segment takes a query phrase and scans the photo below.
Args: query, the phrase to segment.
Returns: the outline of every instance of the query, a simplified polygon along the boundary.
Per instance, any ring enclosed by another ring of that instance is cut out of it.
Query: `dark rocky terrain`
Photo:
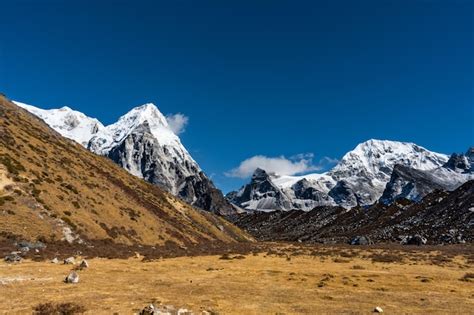
[[[313,210],[308,212],[297,210],[290,211],[256,212],[233,216],[232,221],[238,226],[244,229],[258,239],[268,241],[295,241],[315,243],[359,243],[358,238],[363,237],[362,243],[397,242],[407,242],[409,237],[418,236],[426,240],[427,244],[446,244],[470,242],[474,241],[474,181],[469,181],[454,191],[448,192],[437,190],[431,193],[417,203],[404,199],[400,199],[390,205],[379,203],[367,208],[357,207],[350,210],[340,207],[317,207]]]

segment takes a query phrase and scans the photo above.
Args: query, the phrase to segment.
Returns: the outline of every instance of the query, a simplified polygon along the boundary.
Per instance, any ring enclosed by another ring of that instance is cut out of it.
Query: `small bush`
[[[72,221],[69,217],[63,216],[61,219],[68,224],[71,228],[75,230],[77,229],[77,225],[74,223]]]
[[[78,192],[76,188],[71,184],[68,184],[62,183],[61,186],[71,191],[76,194],[78,194]]]
[[[13,201],[15,199],[11,196],[3,196],[5,197],[0,197],[0,205],[4,205],[5,203],[5,202],[9,201]]]
[[[73,214],[69,211],[64,211],[63,213],[68,216],[71,216]]]
[[[73,201],[72,203],[75,208],[78,209],[80,208],[80,204],[76,201]]]
[[[74,303],[56,303],[58,304],[50,303],[45,303],[37,305],[33,309],[33,314],[38,315],[67,315],[82,314],[87,311],[84,306]]]
[[[0,156],[0,163],[1,163],[6,167],[8,172],[14,175],[18,175],[20,173],[18,172],[23,172],[26,170],[22,164],[17,161],[13,159],[8,155],[2,155],[4,156]]]
[[[223,260],[232,260],[232,257],[228,254],[226,253],[224,254],[218,259]]]
[[[466,273],[463,277],[459,279],[461,281],[470,282],[474,281],[474,273]]]
[[[370,256],[372,262],[392,263],[399,263],[403,262],[403,257],[399,256],[401,255],[389,254],[374,254]]]

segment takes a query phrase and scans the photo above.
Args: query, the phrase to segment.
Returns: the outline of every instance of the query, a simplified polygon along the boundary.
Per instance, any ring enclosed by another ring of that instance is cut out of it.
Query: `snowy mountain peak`
[[[433,169],[447,162],[448,156],[443,154],[435,153],[413,143],[371,139],[356,146],[356,148],[345,155],[340,162],[330,173],[336,176],[357,176],[364,173],[369,173],[376,176],[374,178],[384,181],[388,180],[395,164],[401,164],[418,169],[425,170]]]
[[[32,113],[47,123],[52,128],[65,137],[75,141],[86,147],[90,139],[99,133],[105,131],[104,125],[96,119],[89,117],[82,113],[74,110],[66,106],[56,109],[43,110],[34,106],[18,102],[13,102],[18,106],[23,108]]]
[[[92,150],[101,154],[106,154],[113,147],[120,143],[131,134],[140,130],[145,130],[153,135],[160,145],[167,146],[172,146],[177,148],[181,151],[186,152],[180,141],[179,137],[171,130],[165,117],[154,104],[148,103],[134,108],[124,115],[120,117],[117,122],[106,127],[104,132],[91,139],[89,146]]]
[[[136,126],[141,124],[145,122],[148,122],[150,126],[161,126],[165,128],[169,129],[167,121],[165,117],[153,103],[148,103],[134,108],[124,115],[119,119],[118,123],[128,125]]]

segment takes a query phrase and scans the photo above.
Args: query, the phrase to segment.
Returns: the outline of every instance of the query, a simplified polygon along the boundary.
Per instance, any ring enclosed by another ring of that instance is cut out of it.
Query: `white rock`
[[[68,257],[70,258],[66,258],[64,261],[64,264],[75,264],[75,258],[73,257]]]
[[[66,284],[67,283],[76,284],[79,282],[79,275],[74,271],[72,271],[65,279]]]
[[[51,260],[51,263],[56,264],[60,263],[59,262],[58,258],[55,257],[55,258]]]
[[[382,308],[378,306],[376,308],[375,306],[374,312],[377,313],[383,313],[384,312]]]

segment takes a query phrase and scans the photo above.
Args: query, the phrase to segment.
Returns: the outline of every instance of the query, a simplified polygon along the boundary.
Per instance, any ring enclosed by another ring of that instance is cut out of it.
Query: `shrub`
[[[56,303],[58,304],[50,303],[45,303],[37,305],[33,309],[33,314],[38,315],[67,315],[82,314],[87,310],[84,306],[74,303]]]
[[[8,155],[2,155],[4,156],[0,156],[0,163],[1,163],[6,167],[8,172],[12,174],[17,175],[20,173],[18,172],[23,172],[26,170],[22,164],[17,161],[13,159]]]
[[[76,188],[71,184],[67,184],[63,183],[62,185],[61,183],[61,186],[71,191],[76,194],[78,194],[78,192]]]
[[[11,196],[3,196],[5,197],[0,197],[0,206],[1,206],[5,204],[5,202],[9,201],[13,201],[15,199]]]
[[[466,273],[463,277],[458,280],[468,282],[474,281],[474,273]]]
[[[72,221],[69,217],[63,216],[61,219],[68,224],[71,228],[75,230],[77,229],[77,225],[74,223]]]
[[[372,262],[392,263],[398,263],[403,262],[403,257],[399,256],[401,255],[389,254],[374,254],[370,256]]]

